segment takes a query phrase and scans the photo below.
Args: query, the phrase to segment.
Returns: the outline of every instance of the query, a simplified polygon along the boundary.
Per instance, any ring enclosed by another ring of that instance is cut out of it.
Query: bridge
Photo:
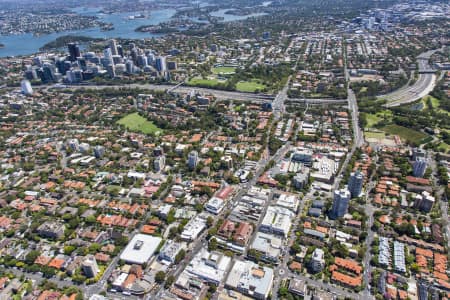
[[[317,99],[305,98],[301,99],[295,98],[289,98],[285,100],[290,103],[307,104],[315,105],[328,104],[332,105],[335,104],[347,104],[349,100],[345,99],[331,99],[327,98]]]

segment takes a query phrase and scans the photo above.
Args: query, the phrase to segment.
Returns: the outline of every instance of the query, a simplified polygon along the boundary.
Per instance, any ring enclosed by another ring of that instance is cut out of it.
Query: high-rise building
[[[69,43],[68,45],[69,57],[70,61],[76,61],[77,58],[80,57],[80,50],[78,44],[74,43]]]
[[[156,68],[158,72],[164,73],[166,70],[166,60],[164,56],[160,56],[156,58],[155,64],[155,68]]]
[[[133,74],[134,72],[134,64],[132,60],[128,60],[125,65],[126,67],[126,72],[129,74]]]
[[[156,157],[154,161],[154,168],[156,172],[159,172],[163,170],[165,166],[165,156],[163,155]]]
[[[339,190],[335,190],[334,194],[334,198],[330,217],[334,219],[342,217],[347,213],[349,202],[351,197],[350,192],[347,188]]]
[[[194,170],[196,168],[198,161],[198,152],[196,151],[191,151],[188,156],[188,166],[190,170]]]
[[[104,58],[103,56],[104,65],[109,66],[107,65],[114,64],[112,53],[111,49],[109,47],[104,49],[103,54]]]
[[[148,65],[147,58],[145,55],[141,54],[142,55],[138,55],[137,60],[137,65],[140,67],[146,67]]]
[[[108,45],[109,43],[109,47],[111,50],[112,55],[118,55],[118,53],[117,44],[115,39],[110,39]]]
[[[322,249],[318,248],[317,248],[313,251],[311,259],[311,268],[313,272],[317,273],[322,271],[325,265],[324,252]]]
[[[413,175],[416,177],[423,177],[426,171],[427,167],[427,161],[423,158],[418,158],[414,161],[413,166]]]
[[[419,148],[414,148],[412,151],[412,160],[415,161],[419,158],[421,158],[425,159],[427,154],[426,150]]]
[[[117,54],[121,56],[122,58],[124,55],[123,49],[121,45],[118,45],[117,48]]]
[[[364,174],[359,171],[358,171],[351,173],[348,184],[348,189],[350,192],[352,198],[359,197],[362,191],[363,184],[364,180]]]
[[[109,76],[111,77],[109,78],[114,78],[116,75],[115,71],[115,67],[114,64],[109,64],[107,67],[107,71]]]
[[[95,258],[93,255],[88,255],[82,263],[82,269],[85,276],[89,278],[93,278],[96,277],[99,271],[99,268]]]
[[[425,191],[423,191],[422,194],[417,194],[414,202],[414,206],[415,208],[425,212],[430,212],[435,202],[435,197],[432,196],[429,192]]]
[[[103,156],[105,152],[105,148],[102,146],[98,145],[94,147],[94,155],[96,158],[100,158],[103,157]]]
[[[31,86],[30,81],[26,80],[22,80],[21,83],[21,90],[23,94],[27,95],[31,95],[33,94],[33,90]]]

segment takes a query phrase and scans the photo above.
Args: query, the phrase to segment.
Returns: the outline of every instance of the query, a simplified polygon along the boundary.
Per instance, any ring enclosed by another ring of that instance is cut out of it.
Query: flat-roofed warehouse
[[[128,244],[119,258],[123,260],[127,263],[134,264],[143,264],[148,262],[153,255],[155,251],[160,243],[162,239],[161,238],[148,235],[144,234],[136,234]]]

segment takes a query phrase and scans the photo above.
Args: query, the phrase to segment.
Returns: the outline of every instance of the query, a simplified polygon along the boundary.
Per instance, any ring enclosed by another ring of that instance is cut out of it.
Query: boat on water
[[[149,18],[149,14],[145,14],[141,13],[142,14],[132,15],[127,17],[128,20],[143,19]]]

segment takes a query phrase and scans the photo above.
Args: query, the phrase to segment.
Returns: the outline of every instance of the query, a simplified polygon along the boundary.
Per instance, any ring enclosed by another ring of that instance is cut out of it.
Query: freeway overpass
[[[61,87],[56,85],[50,86],[40,86],[35,88],[49,89],[54,88],[62,88],[72,90],[78,90],[82,89],[91,90],[99,90],[111,88],[116,89],[128,88],[132,89],[135,88],[159,91],[173,91],[176,87],[177,92],[190,94],[193,90],[205,95],[212,95],[219,100],[226,100],[230,99],[235,100],[261,103],[271,101],[275,98],[274,95],[249,93],[243,92],[219,90],[213,89],[194,87],[183,86],[179,84],[175,86],[166,84],[156,85],[158,84],[122,84],[120,85],[69,85]]]
[[[421,54],[417,57],[418,71],[418,77],[415,83],[411,85],[408,84],[404,86],[397,90],[387,94],[378,96],[377,99],[387,99],[386,107],[393,107],[414,102],[422,98],[430,93],[434,89],[436,82],[437,78],[435,74],[435,70],[430,66],[429,62],[430,56],[440,49],[438,49],[425,52]]]
[[[305,104],[319,105],[322,104],[347,104],[349,100],[345,99],[331,99],[327,98],[319,99],[303,98],[303,99],[292,98],[288,98],[286,101],[289,103],[296,104],[294,103]]]

